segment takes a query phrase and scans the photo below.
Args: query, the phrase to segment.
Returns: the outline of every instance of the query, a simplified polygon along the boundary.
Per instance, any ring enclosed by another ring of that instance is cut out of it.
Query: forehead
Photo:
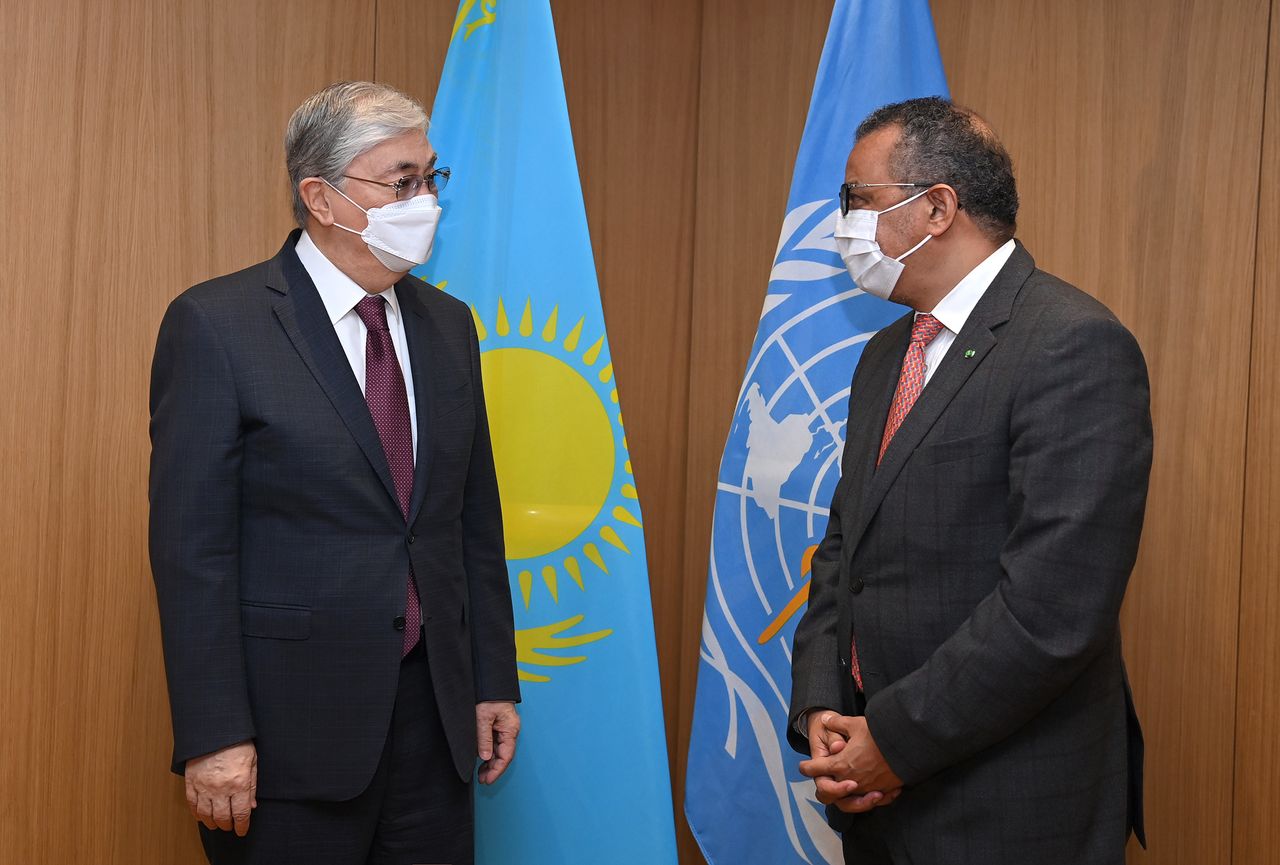
[[[889,168],[892,154],[901,134],[901,129],[896,126],[889,126],[870,133],[857,142],[850,154],[846,166],[845,181],[850,182],[874,183],[891,182],[899,179],[890,176]]]
[[[423,173],[435,158],[436,154],[426,136],[421,131],[413,130],[381,142],[358,156],[351,164],[352,169],[368,172],[372,176],[394,175],[398,176],[408,173]]]

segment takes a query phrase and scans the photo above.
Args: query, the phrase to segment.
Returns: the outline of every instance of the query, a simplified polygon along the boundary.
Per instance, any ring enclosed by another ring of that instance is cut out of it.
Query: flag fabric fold
[[[861,293],[848,277],[832,237],[844,168],[859,120],[881,105],[927,95],[948,94],[927,0],[836,0],[818,69],[760,322],[720,466],[684,807],[689,824],[708,863],[843,863],[839,838],[827,825],[811,781],[798,773],[799,758],[786,743],[792,637],[808,596],[809,562],[825,531],[829,504],[839,477],[852,374],[866,340],[903,313],[903,308]]]
[[[504,529],[516,620],[523,728],[515,761],[497,785],[476,789],[477,862],[482,864],[675,863],[674,830],[642,520],[608,343],[548,0],[462,0],[432,113],[429,139],[453,177],[441,195],[442,217],[432,258],[416,274],[468,303],[473,311],[504,514]]]

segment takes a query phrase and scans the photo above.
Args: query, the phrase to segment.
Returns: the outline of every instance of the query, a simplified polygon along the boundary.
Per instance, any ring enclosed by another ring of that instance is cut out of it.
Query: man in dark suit
[[[1142,740],[1123,666],[1118,617],[1142,526],[1152,447],[1147,373],[1133,336],[1097,301],[1040,269],[1014,236],[1018,201],[1009,157],[985,121],[941,98],[887,105],[861,123],[847,167],[836,241],[859,287],[911,307],[913,311],[869,340],[853,378],[846,445],[826,535],[813,561],[810,605],[795,635],[790,737],[843,840],[848,863],[1119,865],[1130,830],[1143,840],[1141,797]]]
[[[187,798],[212,863],[459,863],[472,861],[471,778],[479,755],[481,783],[497,780],[512,759],[519,726],[513,621],[497,487],[481,381],[477,338],[469,308],[406,273],[428,256],[440,210],[435,194],[448,178],[426,138],[427,116],[418,103],[388,86],[358,82],[333,85],[307,99],[289,122],[285,145],[298,225],[275,258],[189,289],[172,303],[160,328],[152,380],[151,558],[159,605],[174,732],[173,770],[185,774]]]

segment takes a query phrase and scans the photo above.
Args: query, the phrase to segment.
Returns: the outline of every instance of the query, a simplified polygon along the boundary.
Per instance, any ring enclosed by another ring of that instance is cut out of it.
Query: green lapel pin
[[[974,349],[969,349],[964,352],[964,356],[966,359],[973,358],[976,353]]]

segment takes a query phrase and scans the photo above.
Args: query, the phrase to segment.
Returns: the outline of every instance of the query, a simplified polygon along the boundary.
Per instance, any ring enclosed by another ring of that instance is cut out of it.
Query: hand
[[[799,764],[802,774],[817,779],[828,779],[835,784],[818,784],[819,800],[827,804],[834,802],[843,810],[855,813],[883,804],[888,804],[896,798],[903,783],[889,765],[874,742],[864,717],[840,716],[833,712],[823,712],[817,720],[830,732],[842,737],[844,742],[836,751],[833,744],[829,756],[812,758]],[[839,795],[845,788],[841,782],[852,782],[860,795],[854,802],[845,801],[849,794]],[[878,797],[871,794],[884,794]]]
[[[882,792],[874,791],[865,794],[849,796],[835,801],[835,806],[840,810],[846,813],[862,813],[878,807],[882,807],[893,804],[901,794],[903,787],[898,787],[891,790]]]
[[[476,705],[477,753],[483,763],[478,772],[478,780],[483,784],[492,784],[504,773],[514,757],[521,722],[513,702],[486,701]]]
[[[815,778],[817,800],[825,805],[835,804],[839,809],[848,813],[861,813],[891,803],[897,799],[902,788],[887,792],[873,791],[861,794],[856,793],[858,783],[851,780],[838,781],[832,776],[820,776]],[[829,727],[827,722],[840,716],[831,711],[815,710],[810,712],[807,721],[811,754],[812,758],[825,758],[841,752],[848,744],[843,733]]]
[[[257,764],[256,748],[252,741],[246,741],[203,756],[187,760],[185,768],[186,799],[193,816],[210,829],[233,830],[241,838],[248,833],[251,811],[256,808]]]
[[[826,722],[829,718],[835,717],[837,713],[827,710],[811,710],[807,716],[808,738],[812,759],[823,759],[838,753],[846,746],[846,740],[842,734],[827,727]],[[814,776],[818,800],[823,804],[828,804],[853,794],[857,787],[855,781],[838,781],[830,776]]]

